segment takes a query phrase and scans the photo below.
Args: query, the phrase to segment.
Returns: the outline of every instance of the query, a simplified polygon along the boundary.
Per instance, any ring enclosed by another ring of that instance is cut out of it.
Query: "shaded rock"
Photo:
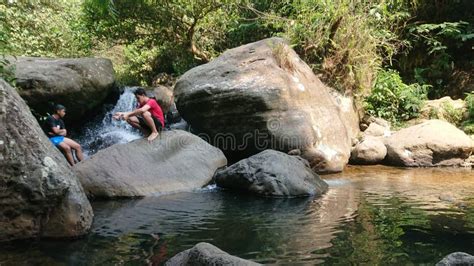
[[[266,150],[236,163],[225,169],[218,171],[215,176],[216,184],[221,187],[226,188],[246,191],[263,196],[278,197],[295,197],[315,195],[320,195],[326,191],[328,187],[326,183],[316,174],[310,169],[308,163],[303,159],[296,156],[292,156],[273,150]]]
[[[21,96],[27,103],[29,107],[39,114],[43,115],[51,111],[51,103],[60,103],[66,106],[68,112],[67,119],[73,121],[82,120],[84,115],[99,106],[113,90],[115,82],[114,73],[112,63],[109,59],[93,58],[60,59],[25,57],[18,57],[10,61],[15,65],[16,70],[15,72],[17,85]]]
[[[158,86],[153,87],[153,95],[162,109],[164,114],[166,114],[174,103],[173,99],[174,99],[173,95],[173,91],[169,88],[165,86],[161,85],[156,85]]]
[[[450,254],[449,254],[436,264],[436,266],[442,266],[461,265],[474,265],[474,256],[471,255],[467,253],[461,252],[455,252]]]
[[[167,128],[176,129],[186,130],[188,126],[186,122],[182,120],[181,116],[178,111],[174,102],[173,91],[169,88],[165,86],[157,84],[156,86],[147,88],[147,95],[155,98],[162,109],[163,113],[165,116],[165,125]],[[184,123],[178,123],[182,121]]]
[[[423,123],[403,129],[386,138],[387,155],[386,159],[388,164],[400,166],[418,167],[437,166],[457,166],[462,164],[474,151],[474,143],[466,134],[449,123],[439,120],[430,120]]]
[[[186,122],[182,118],[178,111],[174,102],[174,98],[173,91],[169,88],[161,85],[157,85],[153,90],[153,93],[158,103],[162,109],[165,116],[165,124],[172,129],[176,129],[187,130],[188,126]]]
[[[129,197],[155,195],[161,193],[165,193],[181,191],[187,191],[200,188],[206,185],[211,181],[216,169],[225,166],[228,162],[220,150],[210,145],[198,137],[186,131],[174,130],[162,132],[159,137],[150,144],[146,139],[141,139],[125,144],[117,144],[100,151],[84,161],[76,165],[75,169],[88,195],[95,197]]]
[[[387,153],[387,149],[382,139],[377,137],[369,136],[365,136],[363,140],[355,146],[351,154],[351,158],[350,162],[353,164],[376,164],[382,161],[385,157]]]
[[[43,132],[24,101],[13,88],[0,78],[0,220],[0,241],[7,240],[29,238],[41,236],[48,237],[75,237],[85,234],[91,226],[93,215],[92,209],[77,178],[70,168],[64,157],[52,144]]]
[[[443,92],[442,91],[443,95],[448,95],[455,99],[464,98],[466,97],[466,93],[470,93],[474,92],[474,69],[471,67],[467,67],[466,69],[462,69],[454,68],[448,84],[446,86]]]
[[[311,167],[318,172],[332,172],[341,171],[348,161],[350,155],[351,141],[354,132],[358,132],[358,118],[351,100],[342,96],[334,97],[338,93],[326,86],[314,75],[312,71],[281,38],[271,38],[228,50],[211,62],[192,69],[184,74],[178,81],[174,90],[177,106],[180,113],[196,132],[207,137],[210,143],[221,148],[231,161],[242,159],[266,149],[272,149],[286,152],[300,148],[302,156],[310,162]]]
[[[204,265],[243,265],[241,266],[250,265],[262,265],[257,263],[247,260],[242,259],[231,255],[208,243],[202,242],[197,244],[192,248],[179,253],[166,262],[165,265],[169,266],[182,265],[197,265],[195,266]]]

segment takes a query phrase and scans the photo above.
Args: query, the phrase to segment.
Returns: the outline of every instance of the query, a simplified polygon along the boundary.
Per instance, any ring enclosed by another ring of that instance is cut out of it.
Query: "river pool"
[[[208,242],[233,255],[265,264],[381,264],[385,265],[416,264],[434,264],[450,252],[461,251],[474,255],[474,172],[470,169],[437,168],[433,169],[405,169],[380,166],[349,166],[343,173],[322,176],[330,186],[328,193],[319,198],[272,199],[239,194],[212,187],[190,193],[180,193],[140,199],[93,202],[95,216],[92,230],[86,237],[76,240],[32,240],[9,243],[0,245],[0,265],[42,264],[53,265],[128,265],[161,264],[177,253],[191,247],[199,242]]]

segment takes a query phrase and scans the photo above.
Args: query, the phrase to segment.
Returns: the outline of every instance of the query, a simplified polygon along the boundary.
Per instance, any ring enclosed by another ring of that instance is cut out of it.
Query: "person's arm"
[[[130,112],[119,112],[115,113],[113,117],[116,119],[120,119],[120,117],[123,117],[124,120],[126,120],[130,117],[142,114],[150,109],[150,105],[146,104],[140,108],[134,110]]]
[[[54,127],[51,127],[51,131],[56,135],[65,136],[67,135],[67,130],[65,129],[60,129],[59,125],[58,125]]]

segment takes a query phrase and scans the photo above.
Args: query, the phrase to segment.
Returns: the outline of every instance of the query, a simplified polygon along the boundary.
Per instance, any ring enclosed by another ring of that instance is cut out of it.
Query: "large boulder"
[[[91,226],[93,215],[92,209],[78,180],[63,156],[52,144],[43,132],[24,101],[13,88],[0,78],[0,220],[0,241],[36,237],[40,236],[49,237],[75,237],[85,234]]]
[[[200,188],[208,184],[211,180],[216,170],[226,165],[227,161],[223,153],[219,150],[193,134],[179,130],[163,131],[151,144],[145,139],[141,139],[125,144],[117,144],[102,150],[92,156],[88,159],[76,164],[75,169],[87,194],[93,197],[129,197],[146,196],[181,191],[187,191]]]
[[[386,139],[387,155],[386,160],[388,164],[399,166],[418,167],[441,166],[455,166],[462,165],[465,160],[474,152],[474,141],[463,132],[451,124],[440,120],[430,120],[423,123],[403,129],[395,133]]]
[[[471,255],[467,253],[461,252],[455,252],[450,254],[449,254],[436,264],[436,266],[442,266],[461,265],[474,265],[474,256]]]
[[[82,120],[85,114],[93,110],[99,106],[113,90],[115,82],[113,66],[109,59],[95,58],[61,59],[40,58],[28,57],[18,57],[10,60],[15,67],[16,82],[20,95],[35,112],[41,115],[51,112],[51,103],[60,103],[66,106],[68,111],[67,119],[71,121]]]
[[[180,252],[165,263],[166,266],[178,266],[190,265],[194,266],[217,265],[226,265],[245,266],[262,265],[257,263],[247,260],[242,259],[231,255],[208,243],[202,242],[197,244],[190,249]]]
[[[316,174],[311,170],[307,162],[303,159],[297,156],[291,156],[281,152],[272,150],[266,150],[236,163],[227,168],[217,172],[215,178],[216,184],[220,187],[250,192],[259,195],[270,197],[298,197],[305,196],[320,195],[325,192],[328,188],[327,184]]]
[[[321,82],[282,38],[271,38],[228,50],[211,62],[192,69],[184,74],[177,82],[174,93],[179,112],[195,131],[223,150],[230,160],[235,161],[242,159],[266,149],[273,149],[285,152],[297,149],[301,150],[301,155],[310,162],[311,166],[318,172],[332,172],[341,171],[348,161],[350,153],[351,141],[358,129],[358,118],[354,110],[351,99],[340,96],[336,97],[337,93]]]

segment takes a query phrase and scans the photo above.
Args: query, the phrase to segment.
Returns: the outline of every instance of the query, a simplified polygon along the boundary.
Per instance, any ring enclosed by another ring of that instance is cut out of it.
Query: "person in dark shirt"
[[[164,128],[164,117],[163,112],[161,108],[155,99],[151,98],[146,95],[146,91],[142,88],[139,88],[134,91],[134,93],[138,103],[138,108],[130,112],[118,112],[114,114],[113,118],[126,120],[130,125],[141,130],[145,135],[147,132],[151,132],[148,137],[148,141],[152,141],[158,136],[160,131]]]
[[[83,161],[83,155],[81,145],[71,139],[66,137],[67,135],[67,130],[65,129],[65,125],[62,119],[66,113],[66,109],[63,105],[57,104],[54,108],[54,113],[47,118],[46,120],[44,129],[46,134],[49,138],[51,142],[63,152],[67,160],[72,167],[75,163],[73,152],[74,151],[78,161]]]

